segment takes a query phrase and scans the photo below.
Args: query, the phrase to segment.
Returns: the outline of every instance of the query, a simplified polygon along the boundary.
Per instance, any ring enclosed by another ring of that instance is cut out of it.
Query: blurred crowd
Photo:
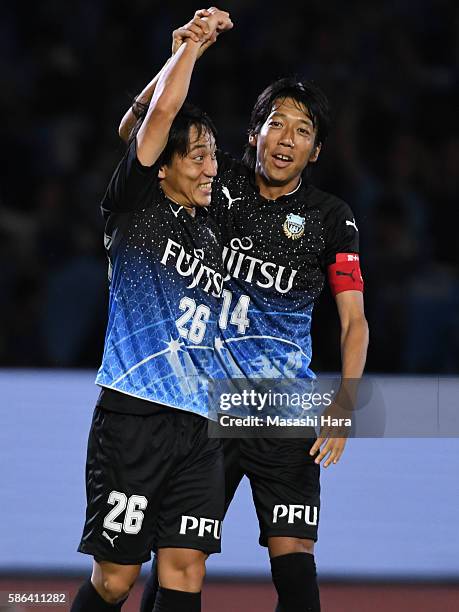
[[[325,0],[293,1],[280,4],[234,0],[229,6],[235,29],[221,37],[200,61],[193,79],[190,99],[208,111],[217,123],[220,146],[238,155],[243,149],[250,110],[259,92],[274,78],[294,73],[316,81],[327,92],[334,110],[334,126],[311,178],[316,185],[343,198],[353,207],[361,235],[362,266],[366,285],[366,308],[372,336],[367,369],[377,372],[452,373],[459,369],[459,131],[458,127],[459,5],[451,0],[350,1]],[[81,0],[72,4],[43,0],[39,3],[11,3],[2,7],[0,26],[1,179],[0,184],[0,366],[97,367],[101,354],[107,306],[106,258],[104,253],[99,202],[123,148],[117,136],[118,123],[135,95],[169,56],[172,29],[188,21],[199,5],[187,2]],[[313,333],[315,369],[339,369],[339,338],[337,313],[329,293],[325,291],[316,309]]]

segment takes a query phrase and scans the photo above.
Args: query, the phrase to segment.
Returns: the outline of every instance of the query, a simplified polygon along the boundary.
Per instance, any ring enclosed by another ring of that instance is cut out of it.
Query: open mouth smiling
[[[291,163],[293,162],[293,158],[289,155],[281,154],[277,153],[279,154],[273,154],[272,157],[274,160],[275,165],[278,167],[283,168],[287,166]]]

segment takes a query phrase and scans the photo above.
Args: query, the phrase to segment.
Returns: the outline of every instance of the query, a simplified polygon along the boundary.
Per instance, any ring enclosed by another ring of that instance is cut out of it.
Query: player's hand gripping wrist
[[[212,6],[209,10],[201,9],[196,12],[192,20],[180,28],[173,32],[172,49],[172,55],[174,55],[183,43],[188,39],[196,43],[200,43],[201,45],[198,58],[215,42],[219,33],[229,30],[233,27],[229,14]]]

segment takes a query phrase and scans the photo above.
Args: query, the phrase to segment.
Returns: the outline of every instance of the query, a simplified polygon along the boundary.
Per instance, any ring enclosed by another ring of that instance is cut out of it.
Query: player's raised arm
[[[125,113],[120,123],[118,130],[118,134],[123,141],[128,142],[131,133],[138,119],[142,117],[144,113],[144,109],[148,108],[150,102],[157,83],[161,75],[163,70],[167,67],[170,62],[171,58],[169,58],[164,66],[134,99],[132,105]]]
[[[144,113],[150,102],[161,74],[168,66],[173,56],[180,46],[189,38],[197,43],[202,43],[209,32],[209,25],[207,21],[203,21],[203,17],[211,15],[207,10],[203,9],[196,12],[194,18],[184,26],[174,31],[172,37],[172,54],[163,67],[135,98],[131,107],[127,110],[122,119],[118,131],[121,139],[127,142],[132,131],[137,121]]]
[[[196,12],[194,16],[188,23],[174,31],[172,37],[172,55],[161,70],[144,88],[135,98],[133,104],[125,113],[119,125],[118,132],[121,139],[127,142],[132,131],[138,119],[143,116],[151,100],[159,79],[163,73],[168,67],[174,55],[187,40],[191,40],[196,43],[200,43],[197,59],[215,42],[219,33],[231,29],[233,25],[230,18],[229,13],[211,7],[209,10],[205,9],[201,9]],[[217,19],[217,28],[211,29],[209,22],[209,17],[213,14],[213,19]]]
[[[161,73],[151,100],[144,120],[136,136],[137,144],[137,158],[143,166],[152,166],[157,160],[166,145],[170,128],[175,117],[186,99],[193,70],[197,57],[200,45],[189,39],[179,50],[174,57],[170,60]]]

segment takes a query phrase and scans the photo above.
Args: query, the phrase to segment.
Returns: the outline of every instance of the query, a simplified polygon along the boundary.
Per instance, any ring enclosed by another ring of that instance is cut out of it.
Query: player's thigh
[[[320,507],[320,468],[309,454],[313,440],[286,438],[281,439],[269,438],[244,440],[241,452],[241,463],[250,480],[254,502],[260,527],[260,545],[267,546],[269,537],[284,537],[317,541]]]
[[[147,417],[121,414],[97,408],[95,412],[89,438],[86,474],[87,498],[86,521],[79,551],[93,555],[96,559],[123,565],[138,565],[150,559],[153,539],[156,528],[161,495],[173,462],[174,444],[170,442],[174,435],[173,418],[168,414],[154,414]]]
[[[224,461],[221,440],[208,438],[208,424],[204,418],[190,413],[185,413],[177,420],[178,450],[174,468],[169,475],[167,489],[163,492],[159,513],[157,538],[155,542],[155,548],[184,548],[202,551],[208,554],[220,551],[221,532],[225,501],[224,472]]]

